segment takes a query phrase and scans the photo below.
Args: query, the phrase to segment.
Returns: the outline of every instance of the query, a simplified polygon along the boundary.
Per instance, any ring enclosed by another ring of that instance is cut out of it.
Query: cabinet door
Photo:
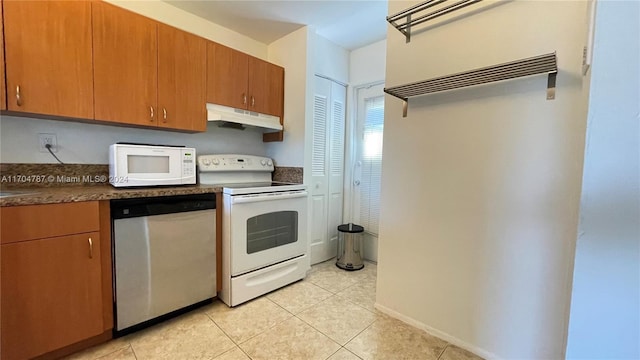
[[[249,60],[249,91],[250,95],[249,104],[249,109],[258,112],[278,116],[282,116],[283,107],[284,85],[284,69],[257,58],[251,57]]]
[[[162,127],[194,131],[206,131],[207,120],[206,115],[206,52],[207,40],[166,25],[158,24],[158,106],[159,110],[158,125]]]
[[[3,21],[1,21],[3,12],[2,8],[3,4],[3,0],[0,0],[0,110],[6,110],[6,93],[5,70],[4,43]]]
[[[92,36],[91,29],[91,3],[83,1],[4,1],[4,22],[7,90],[8,110],[88,119],[93,118]]]
[[[249,95],[247,90],[248,78],[248,66],[249,56],[243,53],[213,42],[209,42],[207,46],[207,102],[238,108],[246,109]]]
[[[1,359],[27,359],[103,333],[103,328],[100,238],[98,232],[88,233],[1,245],[1,287],[2,303],[1,324],[2,328]]]
[[[158,116],[157,101],[157,23],[144,17],[103,2],[92,2],[93,11],[94,71],[95,86],[94,90],[95,102],[95,119],[137,125],[156,125]]]

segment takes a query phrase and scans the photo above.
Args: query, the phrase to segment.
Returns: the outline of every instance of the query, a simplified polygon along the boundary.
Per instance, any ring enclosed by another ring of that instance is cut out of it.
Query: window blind
[[[365,99],[365,117],[362,147],[362,167],[360,189],[360,221],[365,230],[376,235],[378,234],[380,207],[380,192],[383,138],[384,112],[384,96]]]

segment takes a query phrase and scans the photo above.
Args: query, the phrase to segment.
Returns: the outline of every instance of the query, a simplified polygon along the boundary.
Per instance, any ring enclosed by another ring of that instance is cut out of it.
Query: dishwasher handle
[[[248,203],[270,201],[290,199],[296,198],[307,197],[308,193],[307,191],[294,191],[292,192],[279,192],[259,194],[241,195],[237,195],[232,197],[231,203],[233,204]]]

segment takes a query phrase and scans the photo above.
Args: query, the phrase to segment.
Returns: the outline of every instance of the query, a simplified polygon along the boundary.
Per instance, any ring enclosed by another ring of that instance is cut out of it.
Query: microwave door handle
[[[258,195],[240,195],[232,197],[232,204],[247,203],[280,200],[307,197],[307,191],[297,191],[299,192],[283,193],[273,193]]]

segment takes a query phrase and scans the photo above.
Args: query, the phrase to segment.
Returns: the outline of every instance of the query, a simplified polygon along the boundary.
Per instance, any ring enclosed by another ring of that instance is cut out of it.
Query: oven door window
[[[283,245],[298,242],[298,211],[279,211],[251,217],[247,221],[247,253],[250,254],[278,247]]]

